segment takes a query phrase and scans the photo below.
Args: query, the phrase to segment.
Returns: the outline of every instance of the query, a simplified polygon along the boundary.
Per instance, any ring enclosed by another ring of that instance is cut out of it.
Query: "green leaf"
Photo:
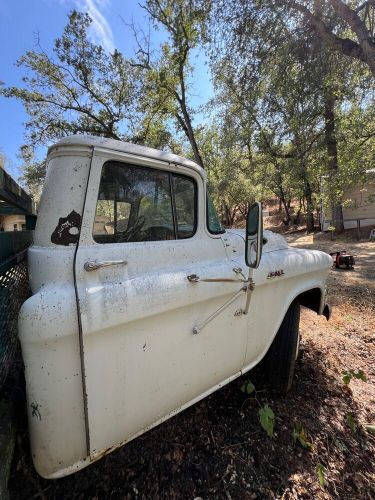
[[[251,394],[255,391],[255,387],[251,381],[248,381],[246,388],[246,390],[247,394]]]
[[[351,374],[357,379],[359,379],[365,382],[367,382],[367,378],[363,370],[350,370]]]
[[[318,463],[316,466],[316,471],[318,478],[320,486],[323,488],[325,484],[325,468],[322,464]]]
[[[255,387],[251,381],[249,380],[245,382],[244,382],[241,387],[241,391],[250,395],[251,394],[255,391]]]
[[[298,441],[301,445],[301,446],[310,451],[313,451],[313,445],[308,436],[301,423],[296,421],[293,431],[292,435],[294,443]]]
[[[272,410],[268,405],[269,404],[265,404],[259,411],[259,420],[262,427],[267,433],[269,437],[273,437],[274,423],[275,418],[274,414]]]
[[[351,369],[343,372],[343,376],[342,379],[345,385],[348,385],[353,377],[362,381],[367,382],[367,378],[364,372],[360,369],[356,370]]]
[[[348,413],[345,420],[346,423],[350,428],[353,432],[357,429],[357,424],[353,415],[354,414]]]

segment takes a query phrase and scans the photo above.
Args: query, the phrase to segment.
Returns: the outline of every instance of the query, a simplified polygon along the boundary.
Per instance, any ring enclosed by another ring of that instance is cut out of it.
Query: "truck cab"
[[[276,377],[287,375],[289,381],[281,388],[288,390],[297,347],[300,304],[328,316],[325,300],[325,282],[332,260],[326,253],[290,248],[282,236],[262,230],[260,204],[249,210],[247,230],[224,230],[207,193],[207,179],[204,170],[192,161],[167,153],[115,140],[84,136],[66,137],[49,149],[47,174],[39,209],[33,244],[29,249],[28,258],[32,296],[23,304],[19,319],[19,332],[25,368],[31,449],[35,467],[42,476],[49,478],[61,477],[82,468],[176,414],[257,365],[272,350],[277,360],[276,341],[288,350],[290,362]],[[285,319],[293,307],[295,321],[293,340],[284,339]]]

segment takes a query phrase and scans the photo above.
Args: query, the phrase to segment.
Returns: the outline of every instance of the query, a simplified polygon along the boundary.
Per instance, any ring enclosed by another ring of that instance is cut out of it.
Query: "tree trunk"
[[[301,161],[301,173],[303,181],[303,187],[304,197],[306,201],[306,228],[308,232],[314,232],[314,209],[312,195],[312,191],[310,183],[307,177],[307,174],[303,158]]]
[[[330,195],[333,224],[338,235],[344,231],[343,213],[342,206],[342,200],[337,197],[336,190],[336,185],[339,172],[338,158],[337,145],[337,141],[335,133],[335,99],[329,88],[325,96],[325,138],[327,153],[331,195]]]
[[[203,168],[204,168],[203,161],[196,140],[190,117],[185,104],[181,101],[180,105],[181,105],[182,116],[178,113],[175,114],[176,118],[181,126],[190,144],[193,151],[194,157],[195,162]]]
[[[284,221],[284,224],[287,226],[289,226],[291,220],[290,211],[288,204],[285,199],[285,197],[283,193],[282,200],[284,207],[286,217]]]
[[[301,214],[300,216],[303,206],[303,198],[300,197],[299,202],[299,206],[295,219],[295,224],[298,225],[300,224],[301,220]]]
[[[308,232],[313,232],[314,230],[314,218],[313,209],[312,194],[311,187],[308,181],[306,179],[305,191],[305,195],[307,207],[306,214],[306,228]]]
[[[283,204],[285,212],[286,218],[284,221],[284,225],[288,226],[291,220],[289,207],[287,203],[283,186],[283,180],[280,168],[277,162],[276,161],[275,168],[276,166],[277,179],[277,183],[279,191],[279,211],[281,211],[281,203]]]
[[[224,199],[222,203],[224,214],[224,222],[225,226],[229,227],[232,225],[231,212],[229,207],[225,201]]]

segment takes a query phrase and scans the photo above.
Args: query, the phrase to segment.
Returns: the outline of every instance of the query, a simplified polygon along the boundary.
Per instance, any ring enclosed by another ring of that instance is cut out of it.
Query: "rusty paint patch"
[[[76,244],[78,241],[81,222],[81,216],[76,212],[73,209],[68,216],[59,218],[59,222],[51,236],[51,242],[57,245],[62,245],[67,246],[70,244]]]

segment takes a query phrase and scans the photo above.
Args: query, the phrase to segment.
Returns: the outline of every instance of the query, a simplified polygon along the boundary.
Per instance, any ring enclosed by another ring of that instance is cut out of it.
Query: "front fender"
[[[325,282],[332,263],[330,256],[322,252],[288,248],[288,249],[268,253],[264,257],[262,264],[255,275],[255,289],[252,297],[248,325],[248,340],[243,372],[248,371],[262,360],[272,343],[291,303],[301,295],[303,299],[302,304],[313,309],[319,314],[323,314],[325,303]],[[311,302],[309,295],[315,289],[315,303]],[[279,275],[274,271],[282,271]]]

